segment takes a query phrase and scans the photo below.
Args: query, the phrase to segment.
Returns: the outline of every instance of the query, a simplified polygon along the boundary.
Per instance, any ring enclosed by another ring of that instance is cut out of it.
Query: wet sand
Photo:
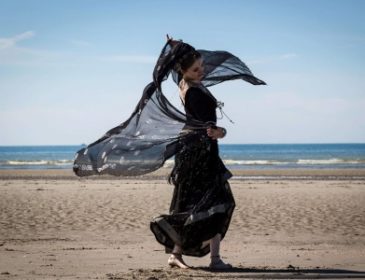
[[[186,262],[194,268],[184,271],[168,268],[166,264],[167,258],[163,248],[157,243],[149,229],[149,222],[152,217],[167,212],[172,194],[172,186],[165,181],[167,170],[161,170],[151,175],[137,178],[101,177],[77,178],[68,170],[29,171],[1,170],[0,178],[0,279],[237,279],[248,278],[293,279],[365,277],[365,187],[364,170],[310,170],[234,171],[235,176],[231,183],[237,206],[228,233],[222,244],[221,256],[235,267],[227,272],[213,272],[206,269],[210,257],[198,258],[187,257]]]

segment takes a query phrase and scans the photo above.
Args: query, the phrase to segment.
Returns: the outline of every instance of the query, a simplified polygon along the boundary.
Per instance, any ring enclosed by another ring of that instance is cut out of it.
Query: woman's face
[[[201,81],[204,75],[204,67],[202,58],[200,58],[196,60],[195,61],[192,66],[191,66],[185,71],[183,71],[183,76],[184,80],[197,81]]]

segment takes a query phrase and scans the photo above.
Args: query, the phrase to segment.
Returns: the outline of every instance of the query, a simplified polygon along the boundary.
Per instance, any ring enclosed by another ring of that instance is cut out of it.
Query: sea
[[[365,168],[365,143],[351,144],[342,143],[340,144],[220,144],[220,155],[227,167],[233,169],[337,169],[348,169]],[[80,145],[74,145],[62,146],[0,146],[0,169],[71,169],[76,151],[84,147]],[[170,167],[173,163],[173,159],[168,159],[165,165]]]

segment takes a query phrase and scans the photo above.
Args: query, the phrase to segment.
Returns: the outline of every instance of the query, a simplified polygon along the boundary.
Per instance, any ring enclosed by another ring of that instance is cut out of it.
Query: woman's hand
[[[226,134],[226,130],[224,128],[220,127],[214,128],[211,127],[207,129],[207,135],[213,139],[215,140],[221,138],[223,138]]]

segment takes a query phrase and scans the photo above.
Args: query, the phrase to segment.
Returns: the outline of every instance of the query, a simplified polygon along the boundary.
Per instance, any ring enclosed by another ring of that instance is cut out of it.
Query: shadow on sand
[[[214,270],[204,267],[196,267],[186,270],[174,268],[158,269],[139,269],[133,270],[127,273],[107,274],[108,279],[147,279],[151,280],[164,279],[171,279],[186,280],[197,279],[202,280],[206,279],[210,280],[223,279],[365,279],[365,271],[358,271],[338,269],[323,268],[309,269],[303,269],[290,266],[285,269],[254,268],[234,267],[232,269],[224,270]]]
[[[204,267],[197,267],[193,270],[209,272],[216,275],[219,272],[220,278],[225,279],[253,278],[258,279],[315,279],[331,279],[354,278],[361,278],[365,279],[365,271],[358,271],[339,269],[318,269],[320,268],[312,269],[303,269],[291,266],[287,267],[289,268],[283,269],[274,269],[262,268],[264,269],[253,268],[233,267],[232,269],[224,270],[212,270],[208,268]]]

